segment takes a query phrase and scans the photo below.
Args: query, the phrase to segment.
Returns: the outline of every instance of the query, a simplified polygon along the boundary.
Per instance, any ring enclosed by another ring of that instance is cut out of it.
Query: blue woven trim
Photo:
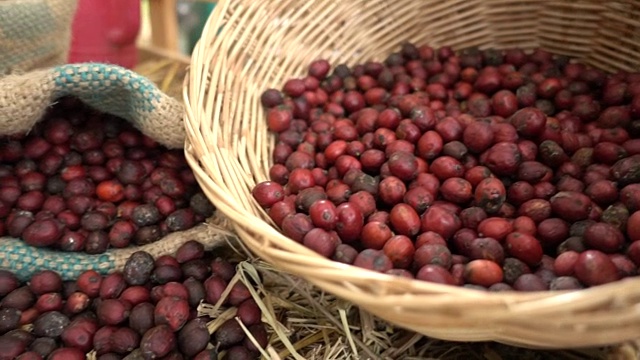
[[[97,63],[86,63],[82,64],[69,64],[53,68],[56,89],[54,94],[55,98],[69,95],[76,96],[89,105],[99,110],[130,120],[137,118],[139,113],[153,113],[161,99],[162,94],[155,84],[146,78],[120,66]]]
[[[114,268],[114,261],[111,255],[108,253],[97,255],[90,255],[82,253],[66,253],[43,248],[39,248],[30,246],[18,239],[3,238],[0,241],[0,269],[7,270],[14,272],[21,281],[26,281],[31,278],[33,274],[41,270],[52,270],[58,272],[64,280],[75,280],[83,272],[87,270],[94,270],[102,274],[107,274],[110,270]]]

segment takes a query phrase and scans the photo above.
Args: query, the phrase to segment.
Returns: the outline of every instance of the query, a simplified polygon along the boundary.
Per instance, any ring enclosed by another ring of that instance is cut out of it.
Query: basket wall
[[[608,71],[640,71],[640,1],[560,1],[454,0],[448,1],[376,0],[285,0],[281,1],[221,0],[215,9],[194,52],[184,94],[187,111],[186,122],[187,134],[186,155],[205,193],[232,222],[243,242],[255,253],[283,270],[300,276],[325,290],[347,299],[389,322],[436,338],[465,341],[493,340],[517,345],[553,348],[591,346],[617,343],[636,338],[640,335],[640,278],[632,279],[576,292],[508,293],[484,293],[472,290],[397,278],[327,260],[281,234],[251,197],[252,186],[267,179],[275,137],[268,132],[259,96],[268,87],[280,88],[286,79],[305,75],[308,63],[318,58],[326,58],[334,65],[343,62],[349,64],[383,59],[404,41],[435,46],[450,45],[457,49],[473,46],[498,48],[519,47],[529,49],[540,46],[556,53],[568,55]]]

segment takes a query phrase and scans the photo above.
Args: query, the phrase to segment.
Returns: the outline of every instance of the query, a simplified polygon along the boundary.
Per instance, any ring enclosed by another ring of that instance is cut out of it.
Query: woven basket
[[[266,181],[275,137],[267,131],[265,115],[259,99],[261,92],[270,87],[280,88],[287,78],[305,76],[308,63],[318,58],[326,58],[334,65],[342,62],[350,64],[383,59],[404,41],[435,46],[452,45],[456,50],[468,47],[495,48],[519,47],[529,49],[540,46],[555,53],[571,56],[608,71],[621,70],[640,71],[640,1],[524,1],[490,0],[419,1],[405,0],[286,0],[282,1],[220,0],[194,52],[184,92],[187,111],[186,122],[187,134],[186,155],[205,193],[234,224],[234,229],[252,251],[283,270],[302,277],[321,288],[356,304],[391,323],[440,339],[464,341],[490,340],[528,347],[565,348],[614,344],[640,337],[640,277],[575,292],[491,293],[398,278],[330,261],[282,235],[252,198],[250,191],[257,182]]]

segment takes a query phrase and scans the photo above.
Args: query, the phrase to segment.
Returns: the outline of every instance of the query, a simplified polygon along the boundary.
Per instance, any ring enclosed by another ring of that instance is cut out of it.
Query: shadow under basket
[[[320,288],[350,301],[390,323],[436,338],[459,341],[496,341],[525,347],[570,348],[615,344],[640,338],[640,277],[578,291],[488,293],[475,290],[395,277],[331,261],[281,234],[251,196],[251,189],[259,182],[267,180],[275,138],[267,129],[265,112],[260,102],[260,95],[267,88],[280,88],[288,78],[305,76],[309,62],[324,57],[333,65],[344,63],[351,65],[371,60],[381,61],[407,40],[418,45],[451,46],[456,50],[472,47],[502,49],[516,47],[527,49],[541,47],[556,54],[566,55],[609,72],[640,70],[640,1],[523,1],[489,0],[418,1],[410,0],[287,0],[281,1],[221,0],[211,16],[193,55],[184,93],[187,133],[186,156],[204,192],[231,221],[240,238],[254,253],[282,270],[304,278]]]

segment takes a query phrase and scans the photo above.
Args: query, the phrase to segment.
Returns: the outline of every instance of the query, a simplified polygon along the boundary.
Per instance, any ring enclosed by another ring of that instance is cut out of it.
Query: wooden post
[[[179,49],[178,44],[179,33],[178,26],[178,21],[176,5],[176,0],[149,0],[149,9],[150,13],[152,42],[153,46],[172,52],[178,52]]]

